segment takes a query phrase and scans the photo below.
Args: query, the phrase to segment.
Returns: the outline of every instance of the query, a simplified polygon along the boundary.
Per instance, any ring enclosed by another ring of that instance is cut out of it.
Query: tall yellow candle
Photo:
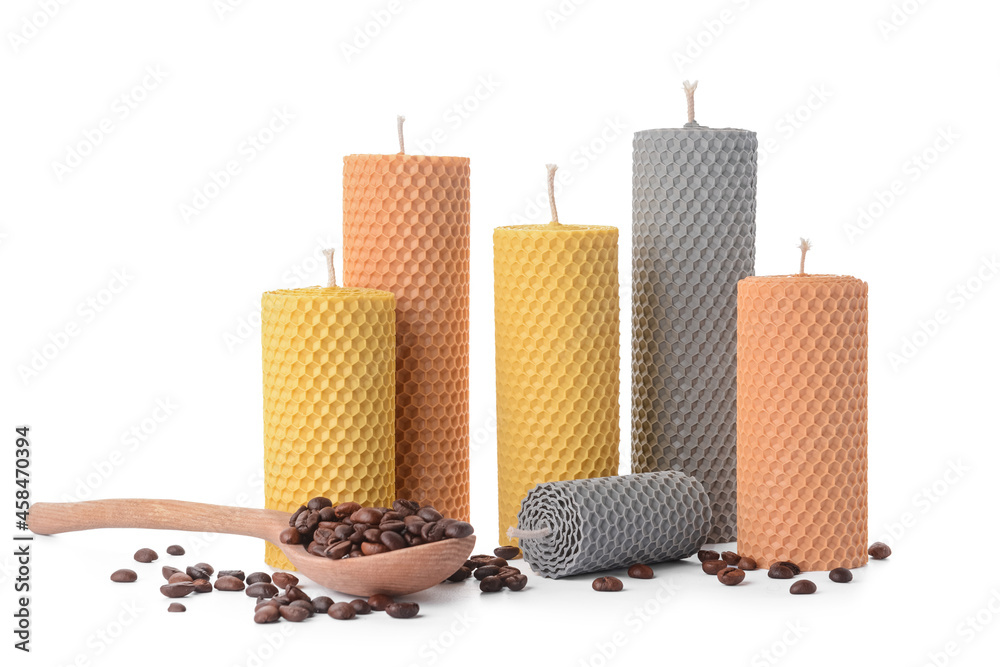
[[[619,318],[618,231],[616,227],[560,224],[554,202],[554,165],[549,165],[549,192],[553,218],[550,224],[496,228],[494,237],[495,308],[499,514],[500,544],[517,544],[505,531],[516,524],[522,499],[537,483],[616,475],[619,461]]]

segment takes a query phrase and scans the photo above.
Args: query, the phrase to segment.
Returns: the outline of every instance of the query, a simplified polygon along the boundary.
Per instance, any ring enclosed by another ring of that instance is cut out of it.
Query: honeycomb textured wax
[[[525,561],[543,576],[555,578],[629,566],[636,563],[654,563],[684,558],[696,553],[704,542],[711,526],[711,509],[708,495],[699,481],[676,471],[650,473],[540,484],[529,492],[518,516],[518,528],[525,530],[550,529],[549,534],[542,538],[525,538],[520,541]]]
[[[337,503],[353,501],[366,505],[387,506],[394,500],[395,300],[391,293],[378,290],[317,287],[267,292],[262,297],[262,321],[265,475],[265,507],[291,513],[314,496],[325,496]],[[293,568],[277,547],[266,544],[266,563],[281,570]]]
[[[344,160],[344,276],[346,284],[390,291],[397,297],[396,486],[398,496],[434,506],[447,517],[469,520],[469,296],[470,274],[470,168],[468,158],[400,155],[350,155]]]
[[[499,522],[500,544],[517,544],[505,532],[516,524],[521,502],[529,490],[541,482],[616,475],[619,461],[619,329],[618,230],[613,227],[582,226],[553,224],[496,228],[494,235],[494,250]]]
[[[788,559],[806,570],[828,570],[838,567],[856,568],[867,562],[867,283],[852,277],[813,275],[746,278],[738,284],[738,553],[756,558],[761,565]]]
[[[678,469],[701,480],[712,499],[714,517],[708,543],[731,541],[736,535],[736,282],[754,272],[757,138],[747,130],[706,128],[695,124],[692,128],[637,131],[633,140],[632,472]]]

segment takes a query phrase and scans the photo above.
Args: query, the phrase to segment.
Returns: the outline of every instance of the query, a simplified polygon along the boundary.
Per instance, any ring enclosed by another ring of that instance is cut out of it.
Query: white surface
[[[1000,247],[996,222],[996,2],[839,2],[561,2],[573,12],[553,28],[546,18],[558,1],[489,3],[401,1],[391,20],[350,63],[340,47],[390,2],[244,2],[220,19],[213,0],[161,3],[109,2],[67,3],[15,53],[9,38],[47,2],[8,0],[2,9],[0,267],[4,362],[2,403],[8,448],[17,423],[32,425],[34,499],[147,496],[258,504],[261,418],[259,331],[251,323],[262,290],[323,282],[321,247],[340,244],[341,157],[351,152],[395,152],[395,114],[405,113],[408,150],[438,133],[432,152],[471,156],[473,172],[473,504],[483,550],[493,547],[496,504],[493,420],[491,231],[539,203],[532,222],[545,221],[545,163],[560,163],[559,217],[566,223],[617,224],[622,231],[623,359],[628,359],[631,132],[685,122],[682,79],[700,79],[696,118],[703,124],[755,129],[762,145],[758,216],[758,274],[795,271],[799,236],[811,237],[810,271],[857,274],[871,282],[871,526],[873,539],[898,526],[893,559],[864,568],[847,587],[818,578],[818,595],[794,598],[760,572],[738,589],[726,589],[691,565],[661,566],[652,582],[630,582],[621,594],[594,594],[588,580],[532,581],[524,593],[481,597],[472,583],[423,594],[419,621],[364,618],[342,627],[329,619],[262,627],[250,623],[250,601],[222,592],[187,601],[188,613],[168,616],[157,590],[159,564],[177,560],[251,569],[261,564],[262,546],[237,537],[198,542],[186,535],[103,532],[37,540],[33,571],[34,654],[7,653],[37,665],[123,665],[146,660],[251,665],[281,629],[295,632],[266,664],[364,656],[381,646],[400,664],[495,664],[501,660],[600,665],[638,660],[764,665],[924,664],[954,641],[955,657],[937,656],[937,664],[989,665],[999,649],[1000,579],[987,566],[995,548],[996,388],[997,277],[984,268]],[[130,586],[106,580],[141,545],[163,550],[172,541],[189,545],[189,557],[137,567],[144,578]],[[230,159],[242,170],[204,212],[186,224],[178,210]],[[107,117],[113,131],[60,183],[51,166]],[[72,322],[81,329],[37,377],[22,382],[17,368]],[[898,179],[900,193],[871,227],[852,242],[844,228]],[[911,361],[894,369],[890,357],[939,310],[947,319]],[[252,161],[244,141],[266,125],[277,107],[295,117]],[[167,74],[126,117],[116,98],[142,83],[148,66]],[[98,635],[134,601],[143,611],[104,651]],[[123,268],[129,284],[97,313],[88,305]],[[949,130],[956,136],[925,170],[912,161]],[[879,31],[896,4],[913,12],[888,38]],[[623,363],[623,467],[628,465],[628,371]],[[691,39],[706,45],[686,68],[674,63]],[[13,606],[11,556],[2,557],[6,609]],[[981,270],[990,275],[970,299],[957,292]],[[618,631],[625,641],[610,661],[600,654]],[[650,602],[668,579],[678,587],[662,604]],[[154,410],[166,398],[175,406],[167,416]],[[961,476],[948,476],[953,461],[965,466]],[[125,433],[148,427],[141,441]],[[657,609],[638,622],[644,604]]]

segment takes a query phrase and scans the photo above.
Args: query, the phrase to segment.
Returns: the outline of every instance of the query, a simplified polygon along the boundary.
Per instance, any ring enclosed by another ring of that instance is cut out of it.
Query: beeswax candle
[[[809,246],[803,240],[803,264],[798,275],[750,277],[738,283],[738,552],[766,565],[778,560],[791,560],[805,570],[829,570],[836,567],[858,567],[867,562],[867,283],[849,276],[804,274],[804,255]]]
[[[499,227],[494,232],[494,248],[498,475],[500,544],[517,544],[505,531],[516,524],[522,499],[537,483],[614,475],[618,469],[619,423],[619,344],[618,229],[611,226],[561,225],[555,208],[553,179],[555,166],[549,164],[549,192],[553,221],[546,225]]]
[[[746,130],[706,128],[695,121],[693,95],[698,83],[685,83],[688,100],[688,122],[683,128],[637,131],[633,142],[632,472],[677,469],[702,481],[712,500],[713,524],[707,542],[728,542],[736,537],[736,283],[753,272],[754,260],[757,134]]]
[[[325,496],[337,503],[352,501],[366,505],[389,506],[395,498],[394,422],[395,378],[395,299],[390,292],[330,286],[271,291],[262,295],[262,321],[265,481],[265,507],[291,513],[314,496]],[[281,569],[293,569],[278,547],[267,543],[265,557],[269,566]]]
[[[448,517],[469,520],[469,293],[470,271],[470,159],[404,154],[400,119],[400,153],[393,155],[351,155],[344,158],[344,271],[346,284],[389,291],[396,295],[397,334],[396,421],[396,495],[433,506]]]

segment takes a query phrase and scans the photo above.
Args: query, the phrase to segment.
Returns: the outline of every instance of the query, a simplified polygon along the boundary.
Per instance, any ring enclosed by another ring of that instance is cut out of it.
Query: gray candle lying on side
[[[633,135],[633,171],[632,470],[636,473],[675,469],[701,480],[711,499],[714,520],[707,542],[724,542],[736,539],[736,294],[738,281],[754,273],[757,138],[754,132],[738,129],[711,129],[694,121],[693,93],[698,84],[684,83],[688,98],[688,122],[683,128],[644,130]]]

